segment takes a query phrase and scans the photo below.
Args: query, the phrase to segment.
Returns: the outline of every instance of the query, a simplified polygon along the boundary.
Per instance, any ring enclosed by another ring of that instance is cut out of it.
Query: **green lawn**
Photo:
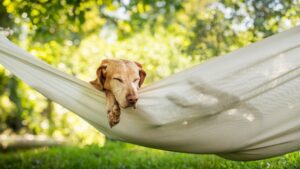
[[[186,169],[191,168],[205,168],[238,168],[242,169],[249,168],[259,168],[278,169],[282,168],[291,169],[296,169],[300,168],[300,151],[283,156],[266,160],[247,162],[239,162],[227,160],[221,158],[213,155],[195,155],[180,153],[176,153],[146,148],[124,143],[112,141],[108,141],[104,147],[92,146],[79,147],[73,146],[47,148],[43,148],[28,150],[11,151],[4,153],[0,153],[0,169],[46,169],[75,169],[120,168],[134,168],[138,169],[149,168],[149,169],[162,168],[170,169],[175,168],[182,168]]]

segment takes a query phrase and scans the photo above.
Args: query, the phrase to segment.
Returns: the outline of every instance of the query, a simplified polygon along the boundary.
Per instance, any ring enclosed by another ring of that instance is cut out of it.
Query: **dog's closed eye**
[[[120,78],[115,77],[112,79],[119,81],[117,82],[123,83],[124,81]]]
[[[140,80],[141,79],[137,78],[132,81],[135,82],[136,82]]]

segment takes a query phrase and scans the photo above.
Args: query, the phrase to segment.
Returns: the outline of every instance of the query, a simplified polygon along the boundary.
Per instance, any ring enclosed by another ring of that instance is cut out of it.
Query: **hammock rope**
[[[131,108],[122,110],[121,122],[112,129],[108,125],[106,112],[105,97],[103,93],[96,90],[88,83],[60,71],[38,59],[6,39],[4,36],[0,36],[0,63],[8,70],[45,96],[75,113],[84,119],[98,130],[110,138],[159,149],[182,152],[204,154],[202,153],[216,154],[225,158],[236,160],[257,160],[277,156],[300,149],[300,39],[300,26],[299,26],[220,57],[215,58],[144,87],[140,91],[140,98],[136,109]]]

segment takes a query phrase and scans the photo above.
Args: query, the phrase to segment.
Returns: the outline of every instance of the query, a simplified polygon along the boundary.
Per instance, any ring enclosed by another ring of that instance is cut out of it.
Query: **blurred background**
[[[149,0],[33,0],[29,1],[21,0],[0,0],[0,29],[12,41],[42,60],[62,71],[75,76],[85,81],[89,81],[94,78],[96,69],[102,58],[121,58],[138,61],[143,64],[148,75],[146,85],[163,78],[213,57],[219,56],[300,24],[300,0]],[[38,136],[79,145],[104,145],[105,137],[88,124],[72,113],[38,93],[25,84],[0,65],[0,138],[11,138],[15,136]],[[0,142],[2,149],[10,145]]]

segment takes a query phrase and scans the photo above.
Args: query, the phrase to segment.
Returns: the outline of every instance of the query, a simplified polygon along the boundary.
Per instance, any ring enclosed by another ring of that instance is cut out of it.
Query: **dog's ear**
[[[95,80],[91,81],[90,80],[90,84],[92,84],[95,88],[99,90],[103,90],[104,89],[104,85],[106,78],[106,69],[109,62],[109,60],[105,59],[104,58],[101,63],[96,72],[96,76],[97,76]]]
[[[142,65],[140,63],[136,62],[135,63],[139,68],[139,77],[140,75],[139,87],[141,87],[144,82],[146,75],[146,73],[143,69]]]

